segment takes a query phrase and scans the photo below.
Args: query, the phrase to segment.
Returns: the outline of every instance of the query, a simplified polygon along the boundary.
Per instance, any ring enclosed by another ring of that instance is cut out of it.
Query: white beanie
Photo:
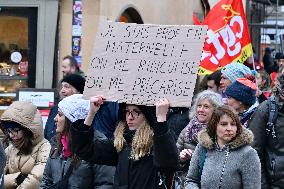
[[[89,111],[90,107],[90,101],[88,100],[83,99],[83,95],[81,94],[74,94],[65,98],[59,102],[58,106],[62,112],[72,123],[80,119],[85,119]]]

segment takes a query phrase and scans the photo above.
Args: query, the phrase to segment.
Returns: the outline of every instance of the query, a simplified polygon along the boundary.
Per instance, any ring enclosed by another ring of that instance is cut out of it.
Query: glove
[[[18,186],[27,178],[28,174],[26,174],[20,173],[16,179],[16,182]]]

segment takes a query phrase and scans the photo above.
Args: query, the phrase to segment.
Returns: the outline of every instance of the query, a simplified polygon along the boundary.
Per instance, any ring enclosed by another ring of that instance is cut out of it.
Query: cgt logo
[[[229,12],[230,15],[228,16],[223,17],[224,22],[225,22],[223,27],[215,31],[214,32],[211,28],[207,31],[207,35],[205,43],[205,47],[203,53],[202,54],[201,61],[208,58],[210,62],[216,65],[218,65],[220,60],[226,55],[227,52],[228,56],[233,57],[237,55],[241,52],[242,46],[240,42],[243,36],[244,28],[244,23],[243,19],[238,12],[234,11],[231,5],[222,5],[222,9]],[[212,49],[213,47],[214,49],[213,51]],[[208,48],[206,48],[207,45]]]

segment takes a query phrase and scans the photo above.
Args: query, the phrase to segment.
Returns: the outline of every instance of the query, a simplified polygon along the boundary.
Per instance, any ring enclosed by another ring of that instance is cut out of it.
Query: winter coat
[[[40,113],[35,106],[30,103],[24,102],[13,102],[9,107],[2,115],[1,118],[2,121],[13,121],[18,123],[29,130],[33,133],[33,138],[32,142],[33,148],[31,154],[27,155],[18,155],[19,150],[11,144],[5,149],[5,151],[7,158],[5,170],[4,183],[5,189],[11,189],[15,188],[20,189],[39,189],[40,181],[43,175],[45,165],[49,155],[51,147],[49,143],[43,136],[43,128],[42,121]],[[28,174],[28,176],[18,187],[15,179],[16,179],[20,173]]]
[[[68,179],[68,189],[78,188],[83,189],[87,189],[91,188],[98,189],[113,189],[113,178],[115,170],[115,167],[111,166],[99,165],[95,165],[87,162],[82,159],[78,168],[74,168],[71,174]],[[46,165],[42,181],[39,189],[48,189],[52,185],[60,181],[66,173],[71,164],[72,159],[70,158],[65,159],[62,155],[56,157],[51,153]],[[94,132],[97,137],[106,138],[104,135],[98,132]],[[54,145],[55,143],[54,138],[51,140]]]
[[[112,178],[104,174],[107,171],[112,172],[113,168],[109,166],[93,165],[81,159],[80,165],[76,168],[74,167],[72,172],[68,179],[68,187],[65,189],[73,189],[77,188],[84,189],[97,188],[108,189],[112,189],[112,185],[113,183]],[[65,175],[67,171],[71,164],[72,159],[70,158],[64,159],[61,155],[56,158],[54,157],[49,157],[45,169],[42,181],[39,189],[47,189],[54,184],[62,180],[63,175]],[[101,176],[94,176],[99,175]]]
[[[113,141],[109,139],[103,140],[93,137],[93,128],[90,128],[81,121],[74,124],[71,130],[73,139],[72,144],[75,149],[74,150],[79,157],[89,162],[116,166],[116,172],[114,178],[114,189],[153,189],[164,188],[163,183],[160,179],[159,174],[162,172],[168,174],[175,171],[178,165],[178,156],[174,138],[168,128],[166,122],[162,123],[156,123],[157,125],[153,126],[154,130],[153,148],[152,152],[136,161],[130,159],[131,145],[130,143],[125,144],[119,154],[115,149]],[[162,185],[158,184],[162,183]]]
[[[232,189],[261,189],[261,184],[260,161],[258,157],[257,152],[251,147],[249,145],[253,140],[253,136],[252,132],[247,129],[243,128],[243,132],[230,143],[226,145],[223,149],[219,149],[217,145],[212,140],[206,131],[206,130],[201,131],[199,135],[199,143],[193,154],[185,184],[186,189],[196,189],[200,188],[205,189],[213,188]],[[202,148],[205,148],[207,151],[200,182],[199,179],[199,167],[200,165]]]
[[[176,144],[178,149],[179,154],[182,150],[187,149],[194,151],[194,150],[198,143],[197,135],[202,129],[207,127],[207,124],[203,123],[201,123],[197,120],[196,116],[194,116],[189,123],[183,130],[180,134],[178,140]],[[180,163],[180,168],[179,177],[181,180],[181,187],[184,188],[184,185],[185,177],[188,171],[189,163],[190,165],[190,160],[189,160],[182,163]]]
[[[169,125],[169,129],[173,132],[176,142],[177,141],[180,134],[182,130],[186,127],[190,120],[189,119],[189,109],[184,107],[174,107],[170,109],[167,116],[167,124]]]
[[[3,146],[2,142],[0,140],[0,189],[3,189],[4,181],[4,170],[6,163],[6,156]]]
[[[54,118],[55,118],[58,112],[58,105],[53,106],[50,110],[50,111],[47,121],[45,125],[44,132],[44,138],[48,140],[49,141],[51,141],[52,137],[54,137],[56,134],[56,128],[57,128],[55,124]]]
[[[259,155],[262,166],[262,188],[265,189],[275,187],[284,188],[284,109],[283,102],[277,102],[279,108],[276,122],[274,127],[276,138],[273,138],[271,133],[267,133],[266,129],[268,128],[267,123],[268,123],[269,111],[268,109],[269,101],[265,101],[259,105],[252,118],[250,124],[250,128],[254,134],[255,138],[253,144],[252,142],[252,147],[255,148]]]

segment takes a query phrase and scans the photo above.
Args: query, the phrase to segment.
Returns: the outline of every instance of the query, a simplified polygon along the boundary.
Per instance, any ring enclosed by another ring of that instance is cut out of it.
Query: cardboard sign
[[[128,24],[115,22],[105,22],[101,21],[97,35],[96,42],[85,86],[84,94],[85,98],[96,95],[104,95],[109,100],[114,101],[125,102],[131,104],[153,105],[161,98],[165,97],[169,100],[172,107],[189,107],[191,103],[192,98],[205,37],[208,26],[191,26],[187,25],[181,26],[177,26]]]

